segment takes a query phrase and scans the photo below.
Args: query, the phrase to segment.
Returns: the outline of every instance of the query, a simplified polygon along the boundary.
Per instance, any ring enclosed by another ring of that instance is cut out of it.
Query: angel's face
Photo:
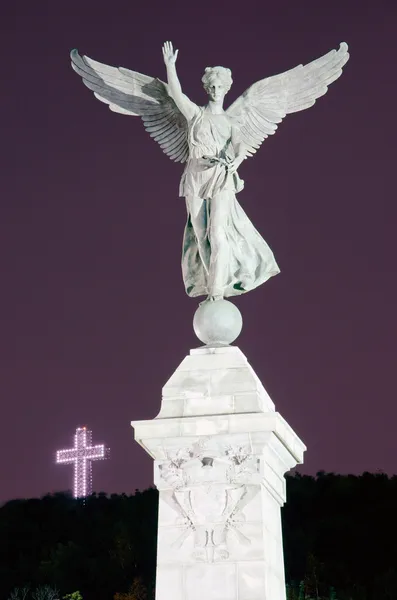
[[[227,92],[226,88],[221,79],[217,78],[212,79],[207,87],[207,92],[209,97],[211,101],[216,102],[222,102]]]

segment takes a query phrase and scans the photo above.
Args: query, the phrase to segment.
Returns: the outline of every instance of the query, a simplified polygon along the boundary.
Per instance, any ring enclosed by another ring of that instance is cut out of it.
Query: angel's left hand
[[[228,173],[233,174],[235,173],[243,161],[244,159],[244,157],[240,157],[236,156],[232,161],[227,164],[227,169]]]

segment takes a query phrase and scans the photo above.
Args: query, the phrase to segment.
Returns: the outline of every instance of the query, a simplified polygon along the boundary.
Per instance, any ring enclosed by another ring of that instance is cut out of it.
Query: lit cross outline
[[[92,492],[92,460],[105,460],[108,456],[109,450],[103,445],[92,446],[92,432],[85,427],[77,428],[74,438],[74,448],[61,450],[57,451],[56,460],[57,464],[74,464],[74,498],[88,497]]]

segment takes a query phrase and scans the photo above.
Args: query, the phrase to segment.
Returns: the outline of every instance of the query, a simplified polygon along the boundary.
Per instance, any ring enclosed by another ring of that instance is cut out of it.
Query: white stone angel
[[[342,68],[349,58],[347,45],[342,43],[338,51],[333,50],[322,57],[304,66],[300,65],[287,72],[261,80],[254,84],[225,111],[223,101],[232,84],[231,70],[223,67],[207,67],[201,80],[210,99],[205,107],[199,107],[182,92],[175,65],[179,50],[174,51],[171,42],[163,44],[163,56],[167,71],[167,82],[126,69],[107,66],[72,51],[72,66],[98,99],[108,104],[111,110],[122,114],[140,116],[146,129],[173,161],[186,163],[180,185],[180,196],[186,199],[188,217],[185,229],[182,256],[182,271],[186,291],[189,296],[207,295],[211,301],[250,291],[280,271],[271,250],[244,212],[236,198],[236,194],[243,189],[243,182],[236,171],[243,160],[253,155],[267,136],[275,132],[278,125],[287,114],[309,108],[342,73]]]

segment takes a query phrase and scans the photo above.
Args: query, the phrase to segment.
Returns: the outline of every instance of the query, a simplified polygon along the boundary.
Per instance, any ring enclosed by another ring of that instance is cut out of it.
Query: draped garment
[[[211,246],[210,232],[211,212],[211,201],[217,195],[224,192],[228,194],[228,208],[223,224],[223,236],[227,241],[227,249],[228,259],[222,263],[223,296],[239,295],[255,288],[280,272],[271,249],[253,225],[236,199],[236,194],[243,189],[244,183],[236,173],[232,174],[228,172],[227,165],[236,157],[231,137],[232,126],[230,118],[225,114],[213,114],[207,109],[198,109],[196,116],[192,120],[189,127],[189,157],[180,184],[180,196],[188,198],[193,196],[204,199],[206,207],[206,227],[207,233],[205,243]],[[208,272],[200,256],[199,246],[188,208],[188,216],[184,233],[182,257],[182,272],[187,295],[194,297],[208,294]]]

